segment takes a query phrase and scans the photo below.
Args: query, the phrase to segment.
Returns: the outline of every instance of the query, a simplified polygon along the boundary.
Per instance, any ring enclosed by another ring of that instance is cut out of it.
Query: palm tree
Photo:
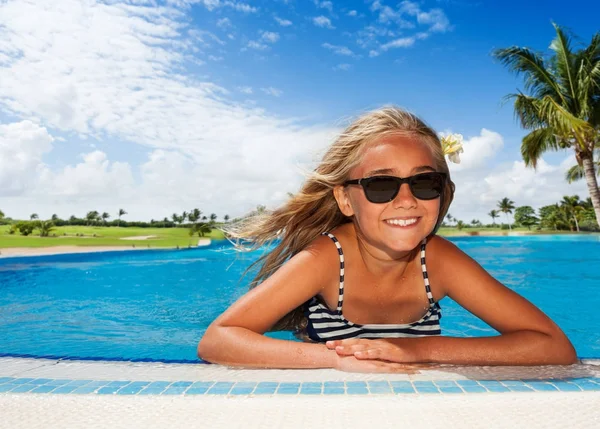
[[[487,214],[493,219],[493,223],[495,226],[495,218],[499,217],[498,211],[494,210],[492,210]]]
[[[230,218],[229,215],[225,215],[224,217],[224,221],[227,222],[228,222],[229,218]]]
[[[37,227],[40,231],[40,237],[48,237],[50,233],[53,229],[54,225],[52,221],[40,221],[37,226]]]
[[[213,213],[210,216],[210,220],[211,222],[215,222],[217,218],[217,215]]]
[[[448,213],[446,217],[449,223],[450,221],[450,223],[456,220],[452,215]]]
[[[600,225],[600,192],[594,169],[594,149],[600,142],[600,49],[600,32],[593,36],[589,46],[576,51],[572,49],[570,36],[558,25],[553,24],[556,31],[556,37],[550,46],[553,53],[551,57],[546,58],[528,48],[514,47],[496,50],[493,55],[512,71],[525,76],[525,89],[530,95],[522,93],[508,95],[506,99],[514,99],[514,111],[523,128],[532,131],[522,139],[521,152],[526,165],[534,167],[544,152],[569,148],[575,151],[577,163],[583,168],[590,195],[592,199],[598,225]]]
[[[190,221],[191,222],[195,224],[198,220],[200,220],[202,213],[199,209],[195,208],[188,214],[188,218]]]
[[[184,210],[181,216],[181,221],[182,223],[186,221],[187,218],[188,220],[188,213],[185,211]]]
[[[34,213],[30,215],[30,220],[34,220],[39,219],[39,217],[37,213]]]
[[[94,210],[95,211],[89,211],[86,215],[86,220],[88,225],[90,225],[96,222],[97,221],[99,217],[99,213],[98,212]]]
[[[108,219],[110,218],[110,216],[107,212],[103,212],[103,215],[102,213],[101,217],[103,221],[105,225],[107,220]]]
[[[118,225],[120,226],[121,217],[122,215],[126,215],[128,213],[123,209],[119,209],[118,214]]]
[[[0,219],[3,219],[5,216],[4,212],[1,210],[0,211]]]
[[[583,179],[585,176],[585,172],[583,166],[576,164],[568,170],[565,174],[565,178],[569,184],[579,180]],[[600,149],[596,149],[594,157],[598,160],[595,161],[593,166],[597,176],[600,176]]]
[[[509,230],[512,230],[510,222],[508,216],[509,213],[512,213],[512,210],[515,209],[514,202],[508,198],[503,198],[502,200],[498,202],[498,208],[501,210],[498,210],[506,214]]]
[[[55,222],[59,220],[59,218],[57,214],[53,214],[51,218],[52,222]]]
[[[560,207],[564,210],[569,219],[573,219],[576,227],[576,231],[580,232],[577,214],[581,213],[584,209],[578,195],[572,196],[564,196],[560,203]],[[572,225],[571,228],[572,231]]]

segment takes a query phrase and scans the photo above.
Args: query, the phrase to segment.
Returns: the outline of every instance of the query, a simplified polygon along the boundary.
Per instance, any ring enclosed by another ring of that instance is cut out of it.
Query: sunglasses
[[[376,176],[365,178],[350,180],[344,182],[344,186],[352,185],[356,184],[362,186],[367,200],[373,203],[384,203],[392,201],[398,194],[402,184],[407,183],[414,197],[421,200],[430,200],[438,198],[442,193],[446,180],[446,174],[439,172],[427,172],[404,178],[392,176]]]

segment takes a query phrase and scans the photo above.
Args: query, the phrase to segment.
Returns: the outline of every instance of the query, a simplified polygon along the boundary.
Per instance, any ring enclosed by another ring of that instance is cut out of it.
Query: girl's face
[[[353,216],[359,237],[368,245],[383,252],[390,257],[395,258],[417,247],[422,240],[431,233],[436,224],[440,208],[440,198],[429,200],[419,200],[412,195],[408,184],[403,183],[395,199],[389,202],[377,204],[368,201],[361,185],[336,186],[335,193],[341,212],[348,216]],[[423,172],[436,171],[434,159],[430,149],[415,138],[390,134],[377,140],[366,149],[358,166],[351,170],[349,179],[358,179],[367,177],[385,175],[405,178]]]

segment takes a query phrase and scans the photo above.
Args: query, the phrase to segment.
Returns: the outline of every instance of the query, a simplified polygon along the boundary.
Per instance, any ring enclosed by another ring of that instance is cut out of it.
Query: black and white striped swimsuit
[[[308,324],[305,332],[311,340],[318,342],[324,342],[328,340],[338,340],[350,338],[366,338],[370,339],[383,338],[416,337],[436,335],[441,335],[439,320],[441,316],[441,307],[435,302],[431,293],[425,262],[425,256],[426,238],[421,245],[421,263],[426,293],[430,304],[428,311],[421,319],[415,322],[406,324],[358,324],[348,321],[343,315],[342,310],[344,294],[344,256],[340,243],[332,233],[322,233],[330,237],[337,247],[340,259],[340,279],[338,305],[335,311],[330,310],[322,301],[315,296],[305,304],[304,311]]]

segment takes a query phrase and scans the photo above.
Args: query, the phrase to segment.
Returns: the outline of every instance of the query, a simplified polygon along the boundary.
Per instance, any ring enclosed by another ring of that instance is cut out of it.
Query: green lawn
[[[138,228],[132,227],[122,228],[118,227],[84,226],[74,226],[54,227],[50,237],[39,237],[39,233],[36,229],[31,236],[23,236],[17,233],[12,235],[8,233],[10,226],[4,224],[0,229],[0,248],[21,247],[45,247],[69,245],[86,246],[105,246],[168,247],[182,247],[195,246],[199,239],[198,234],[190,239],[187,228]],[[224,239],[223,232],[213,229],[210,234],[206,234],[205,238],[218,239]],[[148,236],[153,235],[157,237],[144,240],[121,240],[122,237],[141,236]],[[83,235],[78,238],[75,234]],[[51,236],[55,233],[57,237]]]
[[[73,226],[55,227],[51,233],[57,236],[39,237],[37,229],[31,236],[23,236],[17,233],[11,236],[8,232],[11,227],[3,224],[0,228],[0,248],[21,247],[48,247],[66,245],[89,246],[105,246],[166,247],[182,247],[195,246],[200,238],[196,235],[190,239],[187,228],[162,228],[110,227],[92,226],[88,227],[80,226]],[[510,231],[497,228],[466,228],[460,231],[456,228],[450,227],[444,227],[439,230],[439,235],[446,236],[491,232],[502,233],[507,233]],[[225,235],[219,230],[213,229],[211,233],[206,235],[205,238],[223,239]],[[152,235],[157,237],[144,240],[121,240],[122,237],[141,236],[147,236]],[[567,231],[541,231],[545,234],[570,233]],[[513,231],[528,231],[527,228],[513,228]],[[75,234],[84,235],[78,238]]]

